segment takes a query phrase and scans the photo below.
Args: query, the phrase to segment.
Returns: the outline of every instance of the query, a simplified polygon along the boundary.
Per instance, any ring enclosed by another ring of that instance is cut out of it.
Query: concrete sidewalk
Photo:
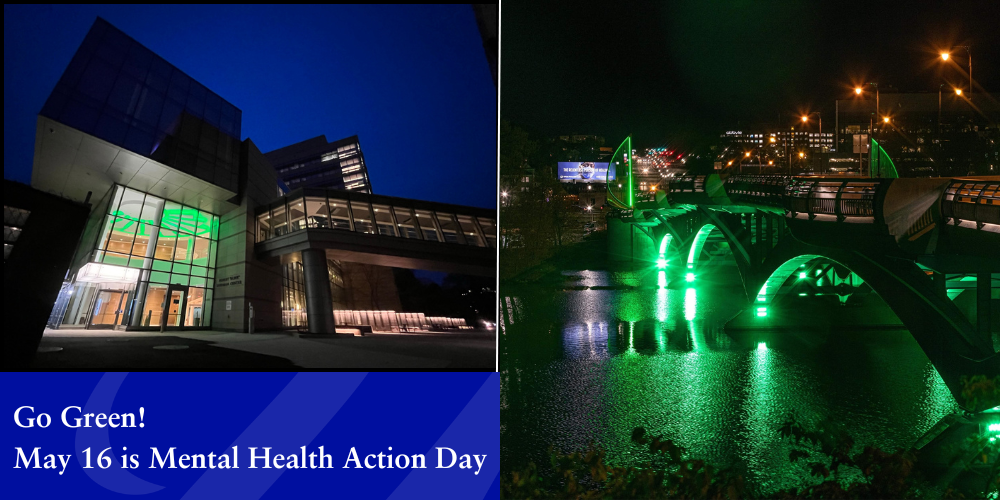
[[[363,337],[302,335],[292,332],[272,332],[251,334],[211,331],[136,332],[105,330],[46,330],[32,368],[42,370],[110,370],[125,369],[179,371],[216,370],[248,370],[346,369],[351,370],[408,369],[429,370],[442,369],[495,370],[495,332],[441,332],[367,335]]]

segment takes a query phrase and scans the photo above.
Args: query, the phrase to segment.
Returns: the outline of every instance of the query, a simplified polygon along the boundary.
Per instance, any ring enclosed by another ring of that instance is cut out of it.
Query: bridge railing
[[[302,188],[294,191],[257,210],[256,242],[260,242],[297,231],[308,229],[320,229],[365,233],[387,237],[403,238],[495,248],[497,230],[494,210],[329,189]]]
[[[684,175],[675,178],[671,178],[668,183],[668,191],[672,193],[705,193],[705,185],[706,175]]]
[[[980,230],[984,224],[1000,224],[1000,182],[969,179],[955,179],[946,189],[942,202],[942,213],[944,217],[954,219],[957,225],[961,220],[974,221]]]
[[[783,175],[735,175],[727,178],[724,185],[730,200],[739,203],[746,203],[779,207],[783,205],[782,198],[785,194],[787,186],[791,178]]]
[[[832,215],[842,222],[847,217],[861,217],[870,218],[874,223],[875,209],[874,204],[875,196],[880,184],[888,181],[880,179],[851,180],[822,178],[794,178],[787,184],[784,196],[784,207],[793,217],[799,214],[806,214],[812,220],[817,214]]]

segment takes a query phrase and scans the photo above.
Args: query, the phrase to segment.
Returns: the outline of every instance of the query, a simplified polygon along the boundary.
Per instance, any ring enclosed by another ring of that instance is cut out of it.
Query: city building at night
[[[344,324],[393,331],[465,324],[456,318],[430,318],[401,310],[389,267],[433,270],[485,276],[495,275],[496,210],[372,195],[357,136],[329,143],[321,136],[264,155],[250,138],[241,139],[242,111],[107,22],[98,17],[38,115],[31,187],[70,203],[90,207],[67,269],[58,270],[65,278],[48,323],[54,328],[141,330],[203,329],[238,331],[298,328],[317,333],[333,333]],[[292,191],[280,189],[282,178]]]
[[[280,179],[291,189],[306,187],[322,187],[372,193],[367,168],[357,135],[328,143],[324,135],[310,139],[265,153],[265,157],[272,163]]]
[[[985,93],[972,98],[956,92],[950,87],[942,85],[939,92],[907,93],[881,93],[876,101],[873,96],[836,101],[837,114],[835,123],[837,156],[849,158],[853,151],[852,144],[855,136],[873,136],[895,162],[901,176],[997,175],[1000,171],[1000,106]]]

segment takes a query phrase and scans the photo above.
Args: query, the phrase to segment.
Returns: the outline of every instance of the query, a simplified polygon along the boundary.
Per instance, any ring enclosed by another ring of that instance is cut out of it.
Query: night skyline
[[[483,207],[495,207],[496,94],[472,9],[467,5],[419,7],[249,7],[27,6],[5,6],[5,178],[30,183],[36,119],[46,99],[96,17],[102,17],[243,111],[242,139],[249,138],[264,152],[323,134],[332,140],[357,134],[364,149],[375,193]]]
[[[971,44],[977,99],[1000,87],[996,64],[1000,39],[993,25],[1000,9],[994,2],[957,2],[930,7],[881,3],[855,14],[836,3],[804,4],[781,1],[749,4],[728,2],[709,6],[700,2],[680,1],[664,6],[641,4],[618,7],[569,9],[553,4],[505,3],[503,11],[503,87],[502,118],[539,135],[597,134],[614,144],[630,133],[638,146],[678,144],[682,147],[703,145],[726,128],[762,125],[792,126],[800,112],[820,111],[832,124],[835,99],[851,99],[853,85],[876,80],[884,91],[891,87],[900,92],[937,92],[939,83],[967,86],[967,57],[963,49],[956,49],[950,62],[942,65],[939,50]]]

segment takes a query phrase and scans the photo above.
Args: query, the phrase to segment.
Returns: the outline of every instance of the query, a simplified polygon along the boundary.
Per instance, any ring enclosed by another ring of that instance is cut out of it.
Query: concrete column
[[[763,235],[762,220],[764,213],[758,210],[754,213],[756,234],[756,240],[754,246],[754,251],[755,265],[759,266],[764,259],[765,250],[762,241]]]
[[[616,217],[607,218],[608,244],[608,255],[610,260],[617,261],[630,261],[632,248],[631,237],[631,225],[625,223]]]
[[[991,274],[981,272],[976,274],[977,294],[977,319],[978,331],[988,342],[992,342],[991,331],[991,288]]]
[[[317,333],[330,334],[335,333],[335,325],[332,310],[332,299],[325,251],[321,249],[308,249],[302,251],[303,267],[307,305],[308,327],[310,333]]]
[[[945,274],[934,271],[932,275],[932,281],[935,293],[936,293],[941,297],[947,297],[947,288],[946,284],[947,278]]]

